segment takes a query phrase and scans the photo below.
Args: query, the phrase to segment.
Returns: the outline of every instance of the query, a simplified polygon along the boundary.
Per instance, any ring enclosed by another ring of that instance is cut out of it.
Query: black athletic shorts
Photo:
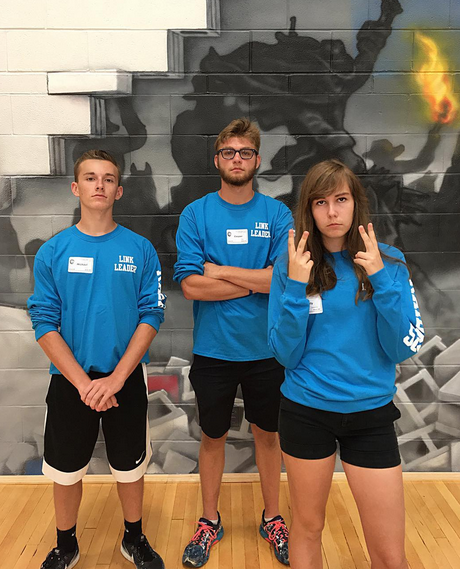
[[[301,459],[323,459],[336,453],[338,441],[341,460],[352,465],[369,468],[388,468],[398,466],[401,462],[394,425],[394,421],[400,418],[401,414],[393,402],[375,409],[359,412],[344,414],[316,409],[302,405],[282,397],[280,408],[279,428],[281,447],[286,454]]]
[[[257,425],[260,429],[275,433],[278,429],[278,421],[280,397],[280,387],[284,380],[284,369],[274,358],[252,361],[230,361],[195,355],[190,371],[189,378],[195,392],[198,406],[200,427],[209,438],[220,438],[230,430],[232,411],[238,387],[241,383],[244,404],[245,416],[248,422]]]
[[[78,390],[62,375],[52,375],[46,400],[47,404],[47,412],[45,426],[43,473],[56,482],[63,485],[71,485],[82,479],[87,470],[98,435],[101,420],[109,464],[115,479],[120,482],[134,482],[143,476],[147,468],[151,455],[147,411],[147,394],[145,365],[140,363],[126,381],[123,387],[115,396],[119,405],[104,412],[97,412],[81,401]],[[89,372],[90,379],[97,379],[109,375],[109,373]]]

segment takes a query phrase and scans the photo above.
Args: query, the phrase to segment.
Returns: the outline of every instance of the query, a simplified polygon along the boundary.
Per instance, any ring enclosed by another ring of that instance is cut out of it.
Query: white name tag
[[[248,244],[248,229],[226,229],[227,240],[227,244]]]
[[[323,312],[323,310],[322,299],[320,295],[313,295],[308,297],[310,304],[309,314],[318,314]]]
[[[74,257],[70,257],[68,263],[68,272],[73,273],[84,273],[89,274],[93,273],[94,258]]]

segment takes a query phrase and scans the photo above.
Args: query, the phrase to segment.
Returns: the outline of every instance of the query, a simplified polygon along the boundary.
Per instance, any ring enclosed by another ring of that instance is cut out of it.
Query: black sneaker
[[[80,556],[78,545],[77,544],[76,551],[66,554],[57,548],[51,550],[45,560],[42,564],[40,569],[71,569],[78,563]]]
[[[164,569],[164,564],[162,559],[153,549],[150,545],[145,535],[143,533],[135,539],[134,543],[128,543],[123,540],[121,546],[121,552],[124,557],[135,565],[137,569]]]
[[[263,511],[261,523],[259,529],[261,536],[273,546],[275,555],[278,561],[285,565],[289,565],[289,560],[288,541],[289,531],[284,520],[280,515],[276,517],[268,522],[265,522],[264,514],[265,510]]]
[[[210,555],[211,547],[222,539],[224,532],[221,522],[220,514],[218,512],[218,521],[216,525],[206,518],[200,518],[198,522],[198,527],[194,535],[191,540],[185,548],[182,560],[183,565],[190,567],[201,567],[207,563]]]

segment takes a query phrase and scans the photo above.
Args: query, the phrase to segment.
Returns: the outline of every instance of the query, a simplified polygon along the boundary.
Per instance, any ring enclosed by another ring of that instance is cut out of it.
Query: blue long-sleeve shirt
[[[92,236],[82,233],[74,226],[59,233],[42,246],[35,257],[34,270],[35,283],[34,292],[27,302],[37,340],[50,331],[58,331],[68,345],[76,360],[86,372],[95,371],[106,373],[114,369],[123,355],[139,323],[146,323],[158,330],[164,319],[164,308],[165,298],[161,290],[161,269],[156,251],[148,240],[119,225],[112,232],[101,236]],[[52,363],[49,373],[60,373]],[[142,362],[149,362],[147,353],[142,357]]]
[[[424,338],[424,331],[413,286],[406,265],[384,259],[384,268],[369,277],[374,290],[372,299],[355,303],[358,282],[348,252],[331,253],[338,284],[332,289],[322,293],[321,300],[311,305],[306,295],[306,285],[287,277],[287,255],[283,255],[275,265],[270,294],[269,311],[269,346],[276,358],[286,369],[282,392],[285,397],[303,405],[324,410],[345,413],[374,409],[390,402],[395,394],[395,365],[418,353]],[[404,260],[402,253],[393,247],[380,244],[381,250],[388,255]]]
[[[288,230],[293,226],[291,212],[284,204],[274,199],[258,193],[247,203],[239,205],[227,203],[215,191],[188,205],[181,214],[176,238],[178,257],[173,278],[180,283],[183,279],[193,274],[203,275],[206,260],[218,265],[232,266],[250,269],[262,269],[273,265],[278,255],[287,249]],[[194,354],[231,361],[253,361],[272,357],[267,341],[268,294],[259,293],[240,298],[220,301],[194,301]]]

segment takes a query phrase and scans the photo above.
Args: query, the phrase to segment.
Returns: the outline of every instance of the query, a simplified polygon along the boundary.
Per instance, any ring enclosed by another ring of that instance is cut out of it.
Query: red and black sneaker
[[[273,546],[275,555],[278,561],[285,565],[289,565],[289,556],[288,543],[289,531],[283,518],[279,515],[266,523],[264,516],[265,510],[263,511],[261,523],[259,529],[261,536]]]
[[[197,530],[188,544],[185,548],[182,560],[183,565],[190,567],[201,567],[207,563],[210,555],[211,547],[222,539],[224,532],[221,522],[220,514],[218,512],[218,521],[216,525],[206,518],[199,518]]]

